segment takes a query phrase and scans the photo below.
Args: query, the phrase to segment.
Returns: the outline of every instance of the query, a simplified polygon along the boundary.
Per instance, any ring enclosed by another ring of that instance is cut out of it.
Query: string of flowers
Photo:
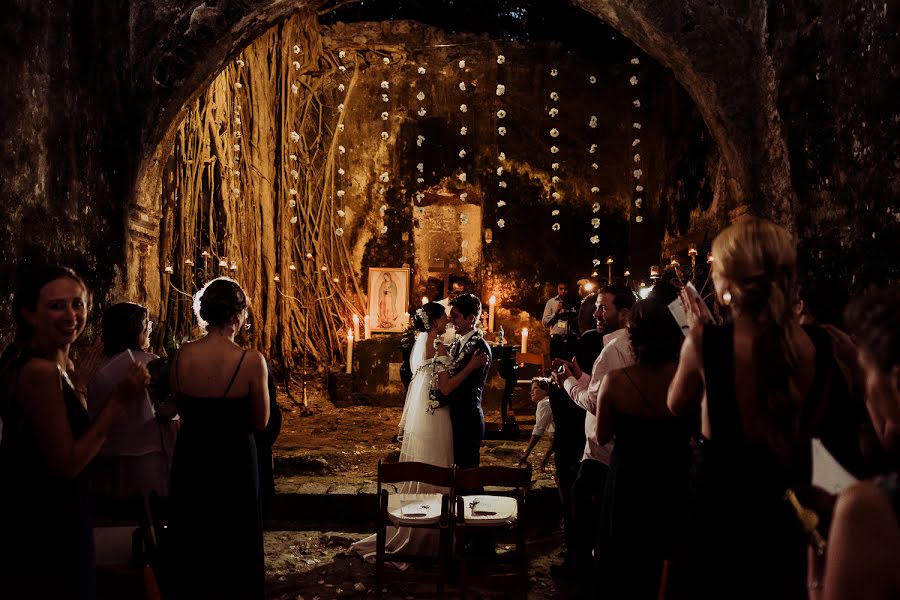
[[[468,131],[466,115],[468,112],[468,106],[466,102],[468,97],[468,88],[464,80],[465,75],[468,71],[465,59],[460,59],[457,64],[460,71],[460,81],[458,85],[461,95],[459,109],[461,115],[460,120],[461,125],[459,131],[461,138],[461,149],[458,154],[461,161],[466,157],[467,153],[465,149]],[[457,259],[459,263],[464,263],[467,259],[464,251],[468,244],[467,240],[463,240],[460,255]],[[464,190],[467,188],[467,174],[463,164],[461,168],[461,172],[458,176],[463,185]],[[468,224],[468,216],[461,210],[458,215],[459,225],[464,225]],[[464,203],[468,195],[466,191],[460,192],[459,199]]]
[[[560,165],[558,155],[560,149],[555,142],[559,135],[559,130],[554,127],[549,132],[551,143],[549,150],[551,155],[551,169],[552,173],[551,178],[550,192],[551,202],[551,219],[553,222],[551,226],[552,231],[559,231],[561,228],[558,218],[560,211],[558,206],[561,199],[561,193],[557,190],[557,185],[560,180]],[[560,98],[558,92],[552,90],[549,95],[550,100],[554,103],[549,112],[551,118],[555,118],[558,113],[555,104]],[[558,77],[558,70],[552,67],[549,73],[552,78]]]
[[[418,107],[416,114],[421,118],[425,117],[427,112],[423,104],[426,98],[425,94],[421,89],[416,93],[415,98],[418,102]],[[420,187],[425,183],[424,174],[424,161],[418,160],[416,165],[417,175],[416,182]],[[416,145],[418,150],[423,148],[426,141],[425,135],[417,134]],[[421,203],[425,196],[421,188],[418,188],[415,196],[416,204]],[[424,66],[417,67],[417,74],[421,76],[425,75],[427,71]],[[423,151],[417,150],[417,158],[421,159]],[[418,207],[419,213],[424,215],[424,207]],[[417,78],[414,83],[414,87],[418,87],[419,81]]]
[[[599,212],[601,208],[600,203],[594,199],[591,209],[592,215],[590,223],[593,230],[588,240],[593,251],[594,257],[592,263],[595,268],[599,266],[601,262],[598,256],[598,249],[600,241],[599,233],[600,223]],[[589,138],[592,142],[587,149],[588,158],[591,162],[590,166],[596,177],[599,175],[599,165],[596,161],[596,155],[598,148],[598,144],[594,142],[594,137],[598,124],[598,116],[591,114],[588,119],[587,125],[589,132]],[[597,77],[591,73],[588,78],[588,85],[592,87],[596,86],[597,82]],[[596,195],[600,192],[598,185],[593,185],[590,190],[592,195]]]
[[[644,190],[642,176],[640,146],[641,141],[639,136],[642,125],[638,117],[642,106],[638,86],[639,82],[638,73],[639,58],[635,57],[630,60],[632,71],[629,82],[634,90],[634,97],[630,113],[634,117],[632,124],[633,138],[631,143],[633,167],[632,174],[634,181],[633,212],[634,222],[640,224],[643,220],[642,207],[643,201],[642,194]]]
[[[497,125],[498,147],[498,165],[496,171],[498,179],[498,187],[504,190],[507,188],[507,184],[503,177],[507,157],[504,150],[503,140],[507,132],[506,123],[507,112],[505,108],[504,96],[506,89],[505,83],[506,79],[503,76],[503,81],[497,83],[495,90],[495,95],[498,100],[495,114]],[[498,66],[498,81],[501,75],[505,76],[506,70],[504,66],[506,62],[506,58],[503,54],[499,54],[496,58],[496,62]],[[505,192],[502,192],[497,203],[497,208],[502,209],[507,205]],[[501,216],[497,219],[497,227],[502,230],[506,224],[505,219]],[[506,215],[508,211],[502,211],[500,215]]]

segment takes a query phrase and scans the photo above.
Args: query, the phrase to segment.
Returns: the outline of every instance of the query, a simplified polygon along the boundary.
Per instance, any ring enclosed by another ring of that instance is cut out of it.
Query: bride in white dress
[[[435,358],[435,340],[444,333],[448,321],[444,306],[434,301],[415,311],[414,322],[419,332],[409,360],[413,375],[408,390],[400,426],[402,441],[399,461],[404,462],[417,461],[443,467],[452,467],[454,457],[452,426],[448,406],[436,407],[430,406],[432,389],[440,372],[448,366],[449,358],[445,356]],[[387,530],[386,553],[391,554],[398,553],[421,556],[437,555],[439,547],[439,532],[431,530],[392,527]],[[349,552],[361,555],[366,560],[374,561],[376,541],[374,534],[352,545]],[[449,493],[448,489],[417,483],[404,483],[397,492],[404,494],[422,494]],[[394,563],[401,568],[407,567],[406,563]]]

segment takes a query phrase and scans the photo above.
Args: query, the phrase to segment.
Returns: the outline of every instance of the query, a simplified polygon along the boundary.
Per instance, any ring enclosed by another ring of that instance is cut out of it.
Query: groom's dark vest
[[[484,386],[491,366],[491,349],[483,338],[471,344],[464,354],[458,357],[455,373],[464,368],[475,352],[479,350],[486,354],[489,360],[481,369],[471,372],[466,378],[449,396],[450,413],[453,430],[455,463],[462,468],[472,468],[480,465],[480,443],[484,436],[484,417],[481,404]]]

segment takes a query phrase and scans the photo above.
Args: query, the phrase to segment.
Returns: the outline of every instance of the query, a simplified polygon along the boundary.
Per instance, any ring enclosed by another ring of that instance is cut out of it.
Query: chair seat
[[[517,520],[518,506],[515,498],[505,496],[483,495],[463,496],[464,506],[464,517],[466,526],[494,526],[508,524],[513,524]]]
[[[391,522],[397,526],[416,524],[420,525],[437,523],[440,521],[442,506],[442,494],[388,494],[388,512]]]

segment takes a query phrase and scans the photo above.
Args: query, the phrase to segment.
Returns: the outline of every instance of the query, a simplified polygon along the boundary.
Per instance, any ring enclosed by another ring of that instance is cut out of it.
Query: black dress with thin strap
[[[174,452],[170,489],[172,505],[171,538],[175,563],[172,567],[174,578],[174,597],[179,599],[228,598],[264,598],[264,559],[257,456],[250,396],[227,397],[245,356],[242,356],[226,390],[221,397],[200,397],[178,392],[178,401],[181,423]]]

